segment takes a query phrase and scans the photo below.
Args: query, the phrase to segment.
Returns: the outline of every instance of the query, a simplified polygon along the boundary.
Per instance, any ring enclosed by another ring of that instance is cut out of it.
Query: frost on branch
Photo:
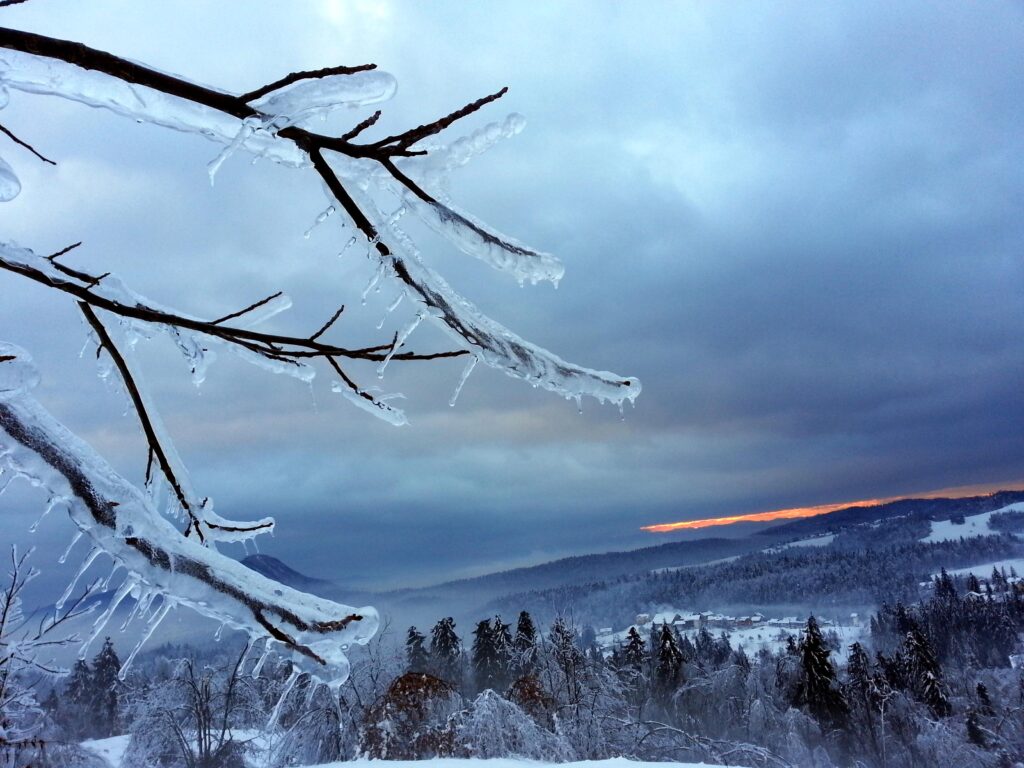
[[[344,107],[352,108],[369,105],[389,100],[396,91],[397,83],[392,75],[378,71],[365,71],[349,74],[338,74],[299,82],[271,92],[266,96],[249,103],[280,127],[287,124],[296,124],[315,116],[322,117],[337,109]]]
[[[469,356],[452,399],[453,403],[477,361],[579,402],[584,395],[621,405],[640,395],[640,381],[575,365],[516,335],[475,308],[429,266],[398,220],[410,210],[462,251],[523,282],[558,281],[564,269],[555,257],[519,242],[452,205],[445,189],[449,173],[523,127],[517,114],[445,146],[428,145],[439,132],[505,95],[505,88],[463,106],[434,121],[376,141],[355,141],[378,122],[379,110],[339,136],[322,135],[304,127],[310,117],[387,100],[395,91],[394,78],[367,65],[298,72],[241,95],[207,87],[80,44],[0,27],[0,96],[8,87],[30,93],[55,95],[145,122],[204,136],[225,147],[208,167],[210,179],[235,151],[316,172],[328,194],[328,206],[318,222],[335,213],[357,232],[340,251],[361,240],[378,261],[372,286],[394,279],[414,314],[386,343],[352,349],[321,339],[341,314],[343,306],[317,331],[302,336],[267,333],[252,326],[291,304],[280,292],[216,320],[204,320],[149,301],[109,274],[93,276],[56,261],[70,248],[48,257],[0,241],[0,267],[74,298],[90,327],[103,370],[119,376],[149,442],[149,472],[155,464],[174,495],[162,508],[156,481],[146,495],[129,484],[43,410],[30,393],[37,375],[24,352],[0,346],[0,459],[6,469],[48,490],[51,506],[64,506],[93,547],[82,570],[102,551],[125,573],[93,634],[98,634],[123,600],[136,600],[129,618],[147,621],[144,638],[177,603],[285,647],[323,679],[338,683],[346,675],[345,644],[369,639],[378,621],[372,609],[354,609],[306,595],[267,580],[217,552],[212,541],[244,539],[273,524],[269,518],[242,530],[215,514],[209,501],[197,494],[134,368],[131,351],[139,339],[166,332],[187,360],[196,384],[201,383],[213,358],[212,347],[226,347],[253,364],[310,382],[317,363],[326,364],[338,375],[332,387],[361,408],[398,426],[406,416],[387,402],[395,397],[360,385],[342,366],[350,360],[373,361],[381,377],[391,363]],[[404,347],[423,318],[441,327],[459,348],[452,351],[417,353]],[[21,188],[8,166],[0,165],[0,198],[11,198]],[[116,340],[97,312],[116,316],[121,336]],[[190,523],[183,533],[160,513],[185,515]],[[379,205],[393,197],[399,208],[388,214]]]
[[[51,497],[62,500],[72,519],[96,547],[110,556],[126,573],[113,603],[130,595],[162,617],[172,605],[180,604],[255,637],[267,638],[294,653],[296,660],[321,680],[338,685],[347,677],[348,663],[343,650],[351,643],[366,643],[376,630],[378,619],[374,609],[349,607],[303,593],[268,579],[190,538],[185,537],[153,507],[148,498],[120,476],[86,444],[66,430],[35,401],[30,390],[39,377],[28,355],[14,346],[0,343],[0,459],[5,470],[45,489]]]

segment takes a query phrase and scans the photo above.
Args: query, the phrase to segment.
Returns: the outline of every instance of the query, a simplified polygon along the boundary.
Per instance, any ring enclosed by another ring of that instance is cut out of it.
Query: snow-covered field
[[[989,526],[989,522],[992,516],[1000,513],[1014,511],[1024,511],[1024,503],[1018,502],[991,512],[983,513],[966,517],[963,524],[955,524],[950,520],[932,521],[929,535],[920,540],[925,543],[936,543],[980,536],[998,535],[998,531],[994,531]]]
[[[773,553],[782,551],[790,548],[809,547],[822,547],[830,545],[835,540],[835,534],[825,534],[818,536],[799,540],[767,548],[761,551],[768,553]]]
[[[128,768],[128,766],[122,766],[123,756],[127,748],[130,737],[126,734],[103,739],[83,741],[81,746],[98,755],[106,761],[111,768]]]
[[[1024,558],[1012,558],[1003,560],[994,561],[983,564],[948,571],[949,575],[954,576],[966,576],[973,574],[980,579],[989,579],[992,575],[994,568],[1005,572],[1009,577],[1011,574],[1011,568],[1017,575],[1024,574]]]
[[[536,768],[544,764],[533,761],[517,759],[492,759],[486,760],[470,759],[439,758],[427,761],[386,761],[387,768],[476,768]],[[129,740],[129,736],[123,735],[105,739],[86,741],[82,745],[105,760],[111,768],[136,768],[123,764],[123,756]],[[706,763],[649,763],[632,761],[622,758],[605,760],[576,762],[559,764],[560,768],[668,768],[673,765],[679,768],[706,768]],[[324,764],[314,768],[379,768],[382,762],[365,760]]]

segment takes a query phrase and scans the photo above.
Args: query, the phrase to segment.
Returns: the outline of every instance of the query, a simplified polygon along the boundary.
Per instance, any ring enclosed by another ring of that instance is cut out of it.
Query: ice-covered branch
[[[64,428],[36,402],[30,391],[39,377],[27,353],[15,347],[0,343],[0,421],[0,459],[6,469],[47,490],[52,497],[63,499],[73,520],[98,548],[105,552],[128,572],[126,595],[132,592],[140,601],[152,593],[163,595],[165,601],[189,606],[200,613],[258,637],[269,637],[301,656],[324,681],[343,681],[349,667],[342,649],[350,643],[365,643],[374,633],[378,620],[374,608],[353,608],[305,594],[268,579],[179,532],[153,508],[145,495],[117,474],[91,448]]]
[[[390,95],[390,89],[379,79],[356,82],[354,78],[380,76],[376,70],[295,83],[269,93],[251,106],[243,97],[208,88],[78,44],[15,30],[0,29],[0,80],[26,91],[55,94],[166,126],[197,132],[229,145],[238,144],[243,121],[257,120],[268,130],[255,130],[240,143],[248,150],[294,166],[311,163],[336,200],[415,300],[427,306],[427,313],[481,360],[510,374],[574,399],[587,395],[618,403],[635,399],[641,389],[638,380],[577,366],[525,341],[477,311],[473,305],[454,292],[442,278],[420,262],[401,237],[393,237],[366,214],[367,202],[357,204],[341,179],[347,173],[368,182],[376,178],[358,163],[375,160],[388,183],[400,185],[415,212],[461,249],[522,280],[559,280],[562,266],[551,256],[523,245],[434,198],[395,164],[395,158],[423,154],[410,147],[505,94],[503,89],[429,124],[368,144],[356,144],[345,137],[335,138],[313,133],[289,122],[281,127],[278,113],[322,109],[338,103],[368,103]],[[246,340],[251,351],[277,361],[279,339],[250,337]],[[327,150],[348,161],[340,174],[325,157]],[[348,78],[336,86],[333,78]],[[519,121],[508,127],[514,133]]]
[[[174,449],[156,409],[152,408],[144,388],[139,386],[137,373],[133,372],[128,362],[92,308],[86,302],[79,302],[79,308],[96,335],[98,343],[97,353],[104,352],[111,358],[130,398],[148,444],[150,458],[155,459],[162,474],[172,489],[178,504],[189,520],[184,536],[188,536],[194,531],[200,542],[204,543],[209,539],[217,541],[244,541],[274,529],[274,519],[267,517],[246,523],[224,519],[215,513],[209,498],[200,499],[194,490],[187,469]]]
[[[93,276],[59,263],[56,259],[62,252],[50,257],[40,257],[31,250],[0,242],[0,267],[72,296],[82,304],[117,315],[133,334],[147,336],[154,328],[168,334],[191,365],[194,380],[201,383],[212,358],[211,346],[225,346],[246,361],[267,369],[309,381],[315,376],[315,370],[307,361],[326,359],[334,370],[340,369],[339,359],[382,362],[386,360],[425,361],[465,355],[465,350],[424,353],[393,350],[390,344],[352,349],[319,340],[341,315],[341,309],[322,327],[310,336],[292,336],[259,332],[249,328],[225,324],[228,319],[241,315],[252,324],[291,305],[281,293],[213,321],[203,320],[159,305],[135,292],[118,279],[109,275]],[[396,425],[406,423],[399,411],[385,404],[352,382],[342,391],[358,393],[358,399],[350,399],[365,410]],[[242,532],[242,525],[223,521],[219,534],[236,540]],[[347,385],[352,380],[342,376]]]

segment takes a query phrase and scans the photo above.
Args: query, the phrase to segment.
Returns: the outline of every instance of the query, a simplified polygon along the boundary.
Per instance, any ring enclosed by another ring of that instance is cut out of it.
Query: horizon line
[[[1001,483],[993,483],[958,486],[924,492],[894,496],[780,509],[711,518],[655,524],[641,527],[640,530],[652,533],[667,533],[682,530],[691,530],[729,525],[744,522],[767,522],[775,520],[798,519],[818,516],[849,508],[860,507],[872,507],[903,500],[945,498],[967,498],[975,496],[990,496],[1001,491],[1024,490],[1024,480]]]

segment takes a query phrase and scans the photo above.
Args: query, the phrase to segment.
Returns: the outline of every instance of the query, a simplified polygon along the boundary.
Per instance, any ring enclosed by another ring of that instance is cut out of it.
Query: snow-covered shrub
[[[454,756],[469,758],[501,758],[516,757],[548,762],[565,762],[577,759],[576,755],[565,737],[540,726],[536,720],[511,701],[488,689],[479,694],[466,709],[453,716],[450,726],[454,733]]]
[[[453,755],[454,750],[454,738],[448,719],[461,709],[462,699],[450,683],[425,673],[407,673],[395,679],[385,695],[368,709],[360,738],[360,752],[370,759],[412,760]]]

